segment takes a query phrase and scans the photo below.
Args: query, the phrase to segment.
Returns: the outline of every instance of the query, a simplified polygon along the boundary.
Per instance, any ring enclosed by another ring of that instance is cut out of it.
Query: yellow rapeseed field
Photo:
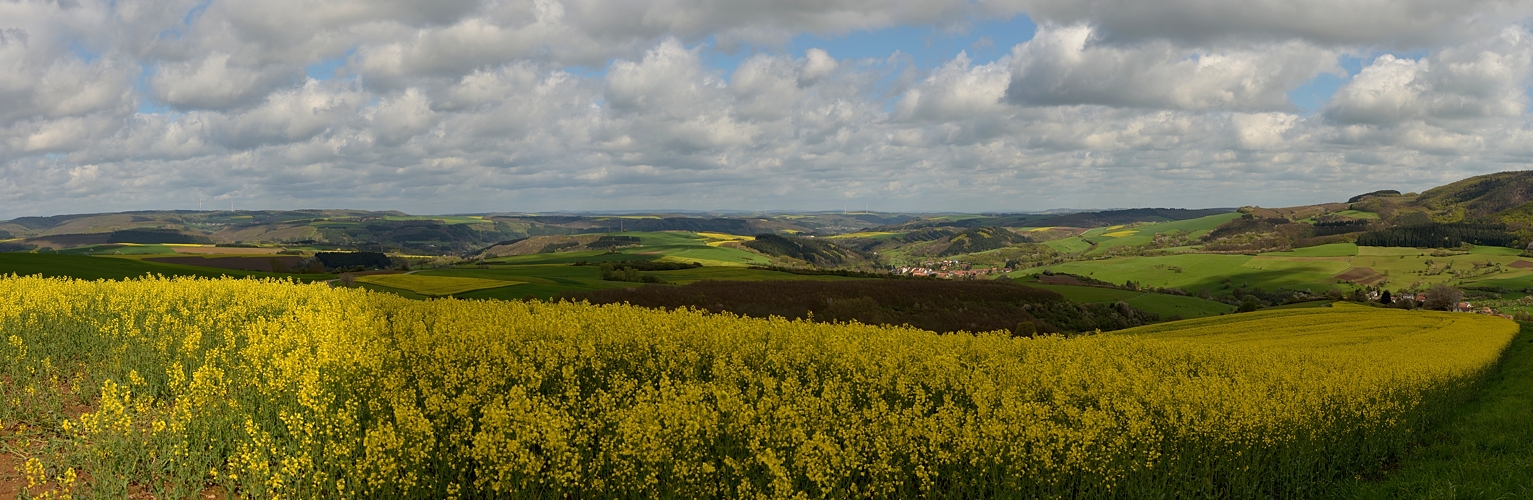
[[[29,479],[119,499],[139,487],[161,498],[186,498],[213,484],[247,498],[486,498],[740,497],[757,498],[936,497],[986,498],[1323,497],[1325,484],[1378,466],[1399,452],[1481,378],[1516,332],[1515,323],[1482,316],[1354,308],[1263,313],[1196,320],[1089,337],[1017,339],[998,333],[940,335],[915,329],[823,324],[611,306],[456,300],[411,301],[387,294],[276,281],[163,279],[93,282],[13,276],[0,279],[0,422],[42,428],[64,453],[27,459]]]

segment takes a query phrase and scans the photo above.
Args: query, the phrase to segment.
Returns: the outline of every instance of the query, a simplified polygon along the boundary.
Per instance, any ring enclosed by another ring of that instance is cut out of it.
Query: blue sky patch
[[[911,26],[892,27],[868,32],[854,32],[844,36],[799,35],[789,43],[790,51],[797,55],[811,48],[821,48],[837,59],[887,58],[896,51],[911,56],[917,68],[932,69],[948,62],[961,52],[966,52],[973,64],[988,64],[1010,53],[1011,48],[1032,39],[1038,27],[1028,16],[1019,15],[1007,20],[975,22],[961,32],[946,32],[933,27]]]
[[[354,55],[356,48],[352,48],[346,52],[343,56],[322,60],[311,64],[305,67],[305,74],[310,78],[321,81],[329,80],[335,77],[337,70],[345,66],[349,58]]]

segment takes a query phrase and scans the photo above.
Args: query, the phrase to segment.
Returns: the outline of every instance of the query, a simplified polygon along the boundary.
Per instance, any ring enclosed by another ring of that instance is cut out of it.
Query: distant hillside
[[[813,265],[826,267],[837,266],[866,259],[856,251],[841,247],[823,239],[796,237],[788,237],[770,234],[760,234],[752,241],[742,242],[743,246],[770,256],[783,257],[800,260]]]
[[[1379,190],[1372,192],[1358,195],[1348,199],[1347,203],[1356,203],[1370,197],[1397,197],[1403,194],[1396,190]]]
[[[1033,221],[1029,224],[1035,227],[1080,227],[1084,228],[1131,224],[1137,222],[1160,222],[1186,220],[1232,212],[1234,209],[1219,208],[1209,209],[1185,209],[1143,208],[1094,212],[1085,212],[1052,217]]]
[[[1485,218],[1523,206],[1533,201],[1533,171],[1512,171],[1472,177],[1422,192],[1412,205],[1428,210],[1437,222],[1455,222]]]
[[[1014,244],[1032,242],[1029,238],[1000,227],[983,227],[985,228],[970,229],[949,237],[947,247],[940,252],[938,256],[947,256],[979,252],[1003,248]]]
[[[54,248],[85,236],[123,231],[157,231],[164,235],[182,235],[161,243],[210,240],[218,243],[311,244],[383,251],[400,251],[418,254],[469,254],[501,242],[535,237],[633,231],[691,231],[741,235],[762,234],[837,234],[860,231],[877,226],[902,223],[914,219],[913,215],[880,213],[708,214],[583,215],[509,214],[418,216],[396,211],[326,210],[248,211],[153,211],[25,217],[0,222],[0,230],[10,238],[46,239],[29,245]]]
[[[172,229],[128,229],[124,230],[113,231],[107,239],[107,243],[126,243],[149,244],[163,243],[186,244],[210,244],[214,242],[205,235],[189,233]]]
[[[942,216],[915,218],[901,223],[882,226],[873,230],[880,231],[907,231],[936,228],[974,228],[991,226],[1008,227],[1025,227],[1034,225],[1036,221],[1054,216],[1039,214],[1020,214],[1015,215],[955,216]]]

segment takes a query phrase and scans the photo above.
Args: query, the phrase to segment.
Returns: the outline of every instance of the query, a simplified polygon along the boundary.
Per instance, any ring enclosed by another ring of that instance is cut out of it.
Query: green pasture
[[[563,292],[640,286],[640,283],[601,280],[599,267],[546,264],[542,265],[496,266],[489,269],[465,268],[420,271],[410,276],[431,276],[486,279],[523,283],[512,287],[454,293],[454,297],[482,299],[519,299],[529,294],[540,299],[547,299]],[[784,272],[740,267],[710,267],[665,271],[645,271],[640,274],[657,276],[667,284],[680,285],[706,280],[758,281],[769,280],[834,280],[855,279],[831,275],[798,275]]]
[[[1533,273],[1528,273],[1524,272],[1517,276],[1509,277],[1498,277],[1494,276],[1465,281],[1459,285],[1469,287],[1492,287],[1503,288],[1511,290],[1522,290],[1533,289]],[[1527,294],[1521,293],[1516,293],[1514,297],[1520,297]],[[1399,282],[1402,286],[1410,284],[1402,281]]]
[[[627,236],[640,238],[641,246],[685,246],[694,245],[705,246],[707,238],[692,232],[672,231],[645,232],[640,231],[630,231],[618,233],[609,233],[613,236]]]
[[[1101,253],[1116,247],[1145,245],[1151,243],[1155,235],[1175,231],[1189,232],[1194,237],[1205,234],[1222,224],[1240,217],[1241,213],[1229,213],[1178,221],[1155,223],[1141,223],[1129,225],[1109,231],[1104,230],[1100,233],[1092,235],[1091,239],[1098,242],[1098,246],[1092,253]],[[1134,231],[1132,235],[1110,236],[1108,235],[1125,231]]]
[[[516,286],[472,291],[454,294],[459,298],[498,299],[519,299],[529,294],[545,300],[563,291],[576,290],[589,290],[609,288],[639,286],[634,283],[601,280],[599,267],[593,266],[574,266],[566,264],[539,264],[537,265],[495,266],[490,269],[479,269],[467,268],[420,271],[414,275],[496,280],[523,283]]]
[[[1353,266],[1369,268],[1388,277],[1390,288],[1406,287],[1416,283],[1427,285],[1443,282],[1448,282],[1457,286],[1499,286],[1515,289],[1533,287],[1533,269],[1514,268],[1509,265],[1520,260],[1533,261],[1513,255],[1503,255],[1493,251],[1481,253],[1474,252],[1464,255],[1442,256],[1434,257],[1429,250],[1408,249],[1415,253],[1399,251],[1391,255],[1377,255],[1376,247],[1361,247],[1359,256],[1349,259]],[[1497,263],[1502,265],[1501,272],[1474,271],[1475,264]],[[1448,269],[1451,264],[1451,269],[1471,273],[1473,276],[1455,277]],[[1445,271],[1435,275],[1419,273],[1432,271],[1434,265]]]
[[[1288,257],[1350,257],[1358,255],[1360,249],[1357,245],[1350,243],[1339,243],[1300,248],[1289,251],[1263,253],[1262,256]]]
[[[1476,255],[1489,255],[1512,256],[1518,256],[1522,254],[1523,250],[1513,248],[1490,246],[1477,246],[1470,249],[1470,253]]]
[[[1195,297],[1163,294],[1098,287],[1041,284],[1033,282],[1024,282],[1028,286],[1054,291],[1075,302],[1098,303],[1113,303],[1121,301],[1140,309],[1159,314],[1163,320],[1178,316],[1185,319],[1218,315],[1233,312],[1235,307],[1227,304]]]
[[[1079,253],[1090,249],[1090,244],[1079,236],[1065,238],[1042,243],[1058,252],[1066,254]]]
[[[1345,210],[1334,213],[1336,215],[1346,217],[1361,219],[1379,219],[1380,217],[1377,213],[1354,210]]]
[[[707,245],[709,238],[690,232],[669,231],[665,232],[632,232],[612,233],[610,235],[640,237],[640,246],[620,249],[617,254],[603,250],[598,250],[512,256],[487,259],[487,263],[498,265],[565,264],[583,260],[593,262],[628,260],[652,260],[664,258],[668,261],[687,262],[697,262],[711,266],[734,266],[738,267],[770,264],[770,259],[752,252],[736,248]]]
[[[1268,257],[1255,257],[1244,255],[1201,254],[1177,254],[1159,256],[1111,258],[1102,260],[1080,261],[1017,271],[1010,274],[1013,278],[1029,276],[1046,270],[1081,275],[1118,284],[1134,281],[1146,286],[1179,288],[1191,292],[1205,289],[1216,293],[1223,288],[1226,277],[1233,286],[1246,287],[1256,286],[1265,289],[1288,288],[1307,288],[1317,291],[1331,287],[1335,280],[1331,277],[1347,269],[1349,265],[1341,259]]]
[[[151,262],[128,258],[96,257],[76,255],[18,253],[0,253],[0,274],[41,275],[49,277],[68,277],[91,280],[98,279],[119,279],[139,277],[149,274],[216,278],[221,276],[238,277],[263,277],[291,278],[303,281],[331,279],[331,275],[311,275],[279,274],[250,271],[219,269]]]
[[[521,282],[470,277],[452,277],[411,274],[381,274],[356,277],[356,281],[408,290],[421,295],[436,297],[452,295],[472,291],[517,285]]]
[[[1231,277],[1231,282],[1238,286],[1247,281],[1263,283],[1262,288],[1306,288],[1316,291],[1330,288],[1335,281],[1334,276],[1347,270],[1351,267],[1346,260],[1337,258],[1301,257],[1265,257],[1260,256],[1252,258],[1242,265],[1242,273]]]
[[[1128,227],[1125,225],[1116,225],[1112,226],[1091,228],[1081,233],[1078,237],[1085,239],[1097,237],[1109,232],[1115,231]]]
[[[173,247],[160,244],[129,245],[111,244],[76,247],[59,251],[58,254],[75,255],[156,255],[175,254]]]
[[[1430,258],[1434,252],[1442,251],[1445,249],[1427,248],[1359,246],[1357,255],[1364,256],[1422,256]],[[1512,248],[1489,246],[1477,246],[1468,250],[1469,254],[1474,255],[1517,256],[1521,254],[1522,250]]]
[[[735,248],[707,245],[709,238],[691,232],[668,231],[664,232],[634,232],[612,233],[621,236],[632,236],[640,238],[640,247],[621,249],[622,254],[633,255],[644,255],[651,259],[666,257],[671,261],[689,262],[696,261],[706,265],[723,266],[744,266],[770,264],[770,259],[755,253]]]
[[[680,261],[684,262],[695,261],[708,265],[719,266],[734,266],[765,265],[770,263],[770,259],[758,254],[736,248],[718,247],[703,245],[677,245],[655,246],[646,245],[630,251],[636,254],[653,254],[668,257],[664,260]]]
[[[570,264],[578,261],[599,262],[634,260],[657,260],[661,255],[632,254],[628,253],[610,253],[604,250],[590,250],[586,251],[520,255],[486,259],[485,263],[493,265],[533,265],[556,264]]]
[[[1189,253],[1079,261],[1012,272],[1011,277],[1018,278],[1048,270],[1086,276],[1118,284],[1134,281],[1146,286],[1179,288],[1191,292],[1206,289],[1215,294],[1226,288],[1225,277],[1233,287],[1245,287],[1305,289],[1316,292],[1339,286],[1337,275],[1355,268],[1368,268],[1374,272],[1370,276],[1383,276],[1385,288],[1397,289],[1445,282],[1455,286],[1491,286],[1519,290],[1533,288],[1533,269],[1510,267],[1516,261],[1533,262],[1533,258],[1519,257],[1516,250],[1493,247],[1478,247],[1463,255],[1432,256],[1433,249],[1378,247],[1360,247],[1350,244],[1331,244],[1285,252],[1264,253],[1258,256]],[[1500,271],[1486,264],[1501,264]]]

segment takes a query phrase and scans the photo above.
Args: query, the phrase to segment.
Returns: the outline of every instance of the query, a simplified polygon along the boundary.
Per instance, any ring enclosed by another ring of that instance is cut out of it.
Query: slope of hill
[[[810,264],[831,267],[863,260],[866,258],[854,250],[841,247],[829,241],[821,239],[794,237],[787,237],[770,234],[759,234],[753,240],[739,243],[743,246],[770,256],[783,257],[799,260]]]
[[[1032,242],[1029,238],[1000,227],[981,227],[983,228],[969,229],[947,238],[947,246],[937,255],[940,257],[994,250],[1015,244]]]
[[[1455,222],[1489,217],[1533,202],[1533,171],[1511,171],[1472,177],[1424,191],[1417,197],[1412,205],[1429,210],[1437,222]]]

